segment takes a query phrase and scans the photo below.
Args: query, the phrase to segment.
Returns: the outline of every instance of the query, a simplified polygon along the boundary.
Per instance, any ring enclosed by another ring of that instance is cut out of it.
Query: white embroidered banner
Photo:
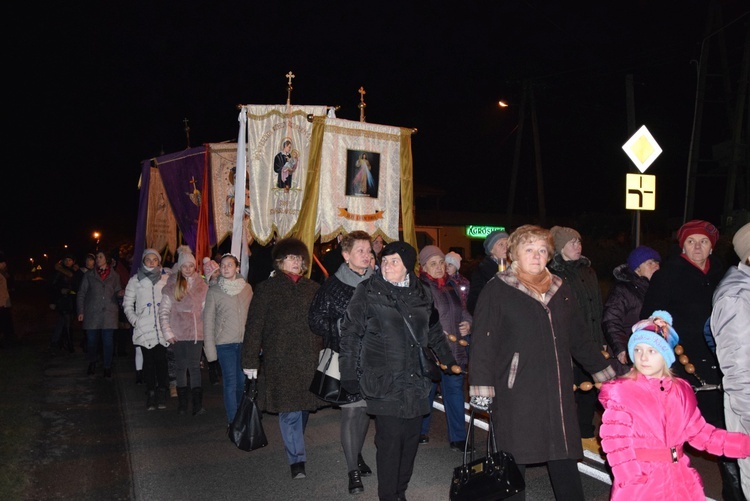
[[[401,129],[396,127],[330,118],[325,120],[321,164],[317,231],[323,242],[333,239],[338,233],[364,230],[371,234],[382,233],[391,240],[397,240],[399,236],[400,176],[400,145]]]
[[[327,106],[247,105],[247,152],[250,230],[255,240],[264,245],[272,239],[275,231],[279,239],[288,236],[298,217],[305,189],[312,125],[307,119],[308,114],[325,115]]]

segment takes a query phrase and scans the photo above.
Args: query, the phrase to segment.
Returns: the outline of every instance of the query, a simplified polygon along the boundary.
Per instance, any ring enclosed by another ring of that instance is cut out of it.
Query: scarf
[[[522,271],[519,266],[515,271],[516,276],[523,285],[534,292],[541,297],[548,292],[551,286],[551,273],[545,268],[543,273],[533,275]]]
[[[138,269],[138,280],[142,280],[143,278],[147,278],[151,281],[153,285],[157,284],[161,277],[162,267],[148,268],[143,266]]]
[[[686,254],[682,253],[684,254],[680,254],[680,256],[697,269],[698,269],[705,275],[707,275],[710,269],[710,259],[706,259],[704,267],[705,268],[701,268],[695,263],[688,258]]]
[[[109,266],[106,265],[102,268],[97,268],[96,270],[98,275],[102,280],[106,280],[110,273],[111,269]]]
[[[235,296],[240,293],[244,289],[246,282],[242,277],[238,277],[234,279],[227,279],[224,277],[220,277],[219,282],[219,286],[223,292],[230,296]]]
[[[372,269],[368,267],[363,275],[360,275],[350,268],[346,263],[342,263],[337,271],[335,272],[335,276],[343,283],[352,287],[355,287],[360,283],[367,279],[372,275],[373,271]]]
[[[445,276],[441,278],[435,278],[423,271],[422,276],[424,277],[428,280],[436,284],[439,290],[441,290],[446,286],[447,282],[447,280],[446,276]]]
[[[292,273],[282,272],[285,276],[289,278],[292,282],[297,283],[302,277],[303,276]]]

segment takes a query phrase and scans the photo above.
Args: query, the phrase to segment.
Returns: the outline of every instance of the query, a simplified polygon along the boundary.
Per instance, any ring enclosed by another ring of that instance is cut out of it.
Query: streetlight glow
[[[502,100],[501,99],[498,103],[499,107],[504,108],[510,107],[508,106],[510,105],[506,102]]]

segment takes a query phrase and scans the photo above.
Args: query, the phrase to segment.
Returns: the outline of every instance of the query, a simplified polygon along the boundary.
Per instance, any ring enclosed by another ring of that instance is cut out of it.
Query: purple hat
[[[633,272],[643,263],[648,260],[652,259],[657,262],[661,261],[659,253],[655,250],[647,246],[642,245],[635,248],[628,256],[627,261],[628,268]]]

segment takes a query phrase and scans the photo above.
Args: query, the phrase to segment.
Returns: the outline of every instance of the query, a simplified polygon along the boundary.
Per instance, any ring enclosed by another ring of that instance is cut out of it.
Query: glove
[[[359,384],[358,380],[341,380],[341,386],[347,393],[352,394],[358,394],[360,391]]]
[[[243,371],[249,380],[250,379],[257,379],[257,375],[258,371],[257,369],[243,369]]]
[[[470,400],[470,404],[474,409],[482,411],[488,411],[490,406],[492,402],[492,397],[475,396],[471,396]]]

